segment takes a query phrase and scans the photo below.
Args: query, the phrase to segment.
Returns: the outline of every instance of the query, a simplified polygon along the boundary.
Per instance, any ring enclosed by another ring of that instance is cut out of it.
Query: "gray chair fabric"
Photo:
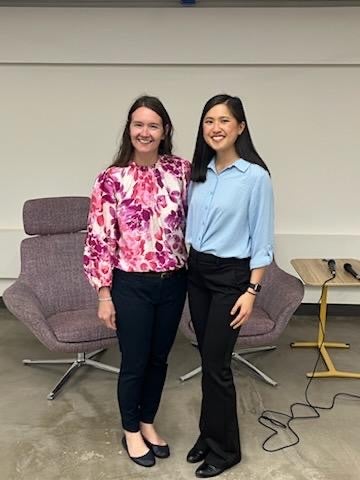
[[[274,261],[267,268],[262,283],[262,289],[257,295],[251,317],[245,325],[241,328],[236,344],[236,348],[243,349],[233,353],[233,358],[244,363],[262,377],[266,382],[276,385],[276,382],[245,360],[241,355],[245,353],[250,353],[258,351],[274,349],[276,346],[269,346],[276,341],[286,327],[292,316],[301,303],[304,295],[304,287],[301,281],[296,277],[285,272]],[[185,336],[194,344],[196,343],[196,338],[189,311],[188,305],[186,303],[180,325],[180,329]],[[200,367],[180,378],[186,380],[200,371]]]
[[[3,293],[3,300],[9,311],[26,325],[37,338],[51,351],[76,353],[86,364],[86,354],[109,346],[117,342],[116,333],[103,325],[97,317],[97,294],[86,279],[83,268],[83,252],[89,205],[89,197],[60,197],[29,200],[24,204],[23,213],[24,229],[30,236],[21,242],[21,270],[19,278]],[[109,367],[110,371],[119,371],[113,367]],[[45,363],[45,361],[34,362],[33,363]]]

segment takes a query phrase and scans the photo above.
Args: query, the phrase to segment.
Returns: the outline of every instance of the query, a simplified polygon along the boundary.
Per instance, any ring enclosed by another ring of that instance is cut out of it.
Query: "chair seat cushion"
[[[53,330],[54,334],[59,342],[70,343],[82,343],[86,342],[99,341],[103,339],[114,338],[116,337],[116,332],[104,326],[97,316],[95,308],[91,308],[81,310],[64,312],[53,315],[48,318],[48,322]]]
[[[265,311],[255,306],[251,315],[251,319],[242,326],[240,330],[239,337],[249,337],[260,336],[271,332],[275,328],[275,324],[269,317]]]

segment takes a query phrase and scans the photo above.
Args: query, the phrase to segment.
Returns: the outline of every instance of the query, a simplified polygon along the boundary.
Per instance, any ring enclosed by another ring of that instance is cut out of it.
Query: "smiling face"
[[[130,127],[130,136],[131,142],[135,150],[136,151],[142,154],[157,154],[161,142],[165,137],[165,133],[163,123],[161,117],[152,110],[146,107],[140,107],[134,111],[131,118]]]
[[[202,126],[203,128],[203,136],[206,143],[217,153],[235,152],[235,143],[238,137],[246,127],[244,122],[239,123],[225,103],[214,105],[205,115]]]

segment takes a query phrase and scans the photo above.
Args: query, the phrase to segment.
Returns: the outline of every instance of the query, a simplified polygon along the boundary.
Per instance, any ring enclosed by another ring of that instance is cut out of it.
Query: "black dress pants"
[[[195,446],[208,452],[206,459],[208,463],[221,468],[235,464],[241,460],[241,453],[236,403],[236,395],[231,368],[231,361],[233,349],[240,329],[234,329],[229,326],[234,317],[229,313],[238,297],[247,290],[250,277],[250,259],[222,258],[209,254],[201,253],[191,249],[189,258],[188,283],[189,306],[202,360],[202,399],[200,421],[200,435]]]
[[[153,423],[159,405],[167,371],[167,358],[174,341],[183,309],[185,300],[187,284],[187,273],[185,268],[165,278],[150,275],[125,272],[115,269],[113,275],[112,297],[116,311],[117,332],[121,354],[121,365],[118,382],[118,399],[123,428],[128,431],[133,432],[139,431],[139,422]]]

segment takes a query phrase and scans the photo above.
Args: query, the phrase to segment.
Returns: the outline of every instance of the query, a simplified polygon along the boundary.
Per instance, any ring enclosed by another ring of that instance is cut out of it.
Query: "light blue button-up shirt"
[[[189,202],[186,237],[186,242],[199,252],[208,253],[224,258],[234,257],[239,258],[245,258],[250,257],[250,269],[263,267],[271,263],[273,256],[273,241],[274,219],[273,195],[271,181],[269,175],[265,169],[241,158],[218,174],[215,167],[214,159],[208,164],[207,177],[204,183],[192,182],[189,191]]]

